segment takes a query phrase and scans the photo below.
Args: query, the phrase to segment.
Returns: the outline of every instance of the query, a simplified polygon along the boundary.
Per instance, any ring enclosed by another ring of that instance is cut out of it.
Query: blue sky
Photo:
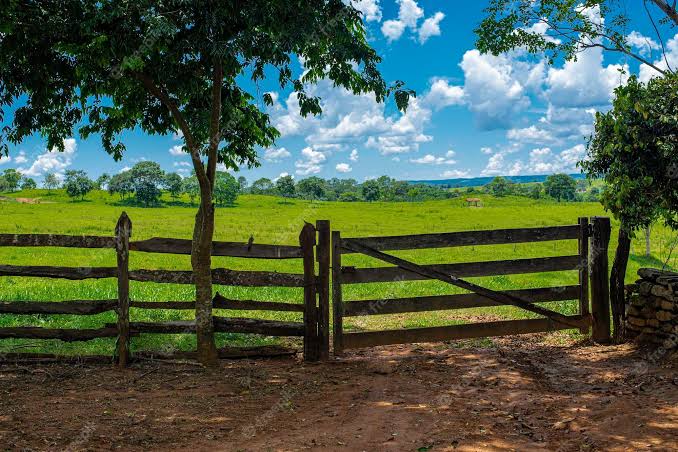
[[[372,44],[383,58],[382,73],[387,81],[402,80],[418,94],[405,115],[395,109],[392,102],[377,104],[371,96],[354,96],[323,82],[308,90],[322,97],[324,114],[317,118],[300,118],[295,98],[288,92],[274,91],[275,105],[268,111],[282,136],[273,147],[259,150],[262,167],[239,171],[251,181],[264,176],[273,179],[288,173],[298,179],[314,175],[322,177],[351,177],[360,181],[385,174],[400,179],[435,179],[482,176],[540,174],[576,171],[575,163],[585,155],[585,139],[591,132],[594,113],[608,108],[613,89],[625,80],[619,71],[621,67],[646,79],[653,75],[650,67],[640,67],[634,61],[594,50],[585,51],[576,62],[561,62],[550,68],[541,58],[516,52],[499,56],[481,55],[475,48],[474,28],[482,18],[485,2],[469,2],[421,0],[353,0],[363,12]],[[158,161],[165,170],[187,175],[191,169],[188,157],[180,151],[180,136],[149,136],[134,130],[121,137],[129,150],[122,162],[115,162],[102,149],[96,136],[84,141],[77,136],[67,141],[66,153],[48,153],[42,138],[37,135],[11,149],[11,157],[0,159],[0,171],[13,166],[40,181],[47,171],[62,173],[67,169],[85,169],[93,178],[103,173],[116,173],[143,159]],[[646,38],[653,35],[640,1],[628,1],[629,16],[634,19],[627,30],[651,62],[661,59],[656,39]],[[678,67],[678,34],[666,42],[669,62]],[[263,83],[259,91],[275,90],[275,85]]]

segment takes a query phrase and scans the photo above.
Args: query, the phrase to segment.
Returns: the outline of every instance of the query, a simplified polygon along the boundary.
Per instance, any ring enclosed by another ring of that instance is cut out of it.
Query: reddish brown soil
[[[0,449],[13,450],[273,450],[419,451],[458,450],[678,450],[678,375],[675,361],[654,362],[630,345],[609,347],[548,345],[534,339],[497,340],[492,348],[480,348],[467,344],[431,344],[387,347],[351,353],[342,359],[308,366],[293,359],[226,361],[220,370],[208,373],[197,366],[149,362],[122,372],[103,365],[7,364],[0,366]]]

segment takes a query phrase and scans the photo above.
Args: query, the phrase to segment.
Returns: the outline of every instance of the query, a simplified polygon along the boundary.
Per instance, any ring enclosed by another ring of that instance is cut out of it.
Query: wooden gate
[[[580,218],[578,224],[536,228],[492,230],[382,237],[342,238],[339,230],[332,233],[333,262],[332,267],[334,317],[334,354],[341,354],[343,350],[382,345],[523,334],[577,328],[585,334],[593,324],[593,338],[601,343],[609,341],[609,294],[607,290],[607,247],[610,231],[609,218],[595,217],[590,226],[588,218]],[[506,304],[543,314],[543,318],[499,321],[436,327],[344,333],[343,328],[343,317],[378,315],[497,306]],[[388,251],[552,241],[557,240],[578,240],[578,254],[561,256],[495,261],[434,265],[419,265],[383,252]],[[466,294],[347,301],[343,300],[342,285],[420,280],[437,279],[472,291]],[[554,271],[578,271],[578,285],[523,289],[504,291],[493,291],[461,279],[463,277],[474,277],[549,272]],[[393,267],[361,268],[342,266],[342,254],[360,253],[397,265]],[[535,303],[560,301],[579,300],[579,311],[577,315],[566,316],[539,306]],[[591,311],[589,307],[589,280],[591,288]]]

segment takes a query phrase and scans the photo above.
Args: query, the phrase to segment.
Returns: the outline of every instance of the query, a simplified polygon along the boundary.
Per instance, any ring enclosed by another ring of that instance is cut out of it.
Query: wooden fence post
[[[591,309],[593,321],[592,337],[595,342],[603,344],[609,343],[611,339],[610,332],[610,310],[609,287],[608,254],[608,248],[611,230],[610,219],[605,217],[593,217],[592,222],[593,226],[591,248]]]
[[[589,300],[589,269],[590,265],[589,258],[589,239],[590,235],[589,226],[589,221],[587,217],[580,217],[578,220],[580,227],[578,243],[578,250],[580,258],[579,277],[580,292],[579,297],[579,313],[582,317],[586,317],[590,315]],[[580,329],[581,334],[588,334],[590,328],[587,326]]]
[[[332,231],[332,292],[333,314],[333,351],[335,356],[339,356],[343,354],[343,305],[341,281],[342,255],[341,257],[341,236],[339,231]]]
[[[312,224],[306,223],[301,232],[299,239],[302,250],[303,257],[304,277],[304,345],[303,352],[305,361],[317,361],[319,357],[318,322],[318,312],[316,300],[316,284],[315,267],[314,248],[316,244],[316,230]]]
[[[124,211],[118,221],[115,229],[116,235],[115,241],[117,257],[118,281],[117,327],[118,331],[117,346],[116,350],[119,367],[123,368],[127,366],[129,359],[130,334],[129,329],[129,310],[130,306],[129,289],[129,244],[132,226],[131,221]]]
[[[318,324],[320,347],[320,359],[325,360],[329,359],[329,302],[330,296],[329,291],[330,269],[330,243],[331,239],[330,232],[330,222],[327,220],[318,220],[315,225],[318,232],[317,261],[319,265],[317,291],[318,291],[319,306],[318,313]]]

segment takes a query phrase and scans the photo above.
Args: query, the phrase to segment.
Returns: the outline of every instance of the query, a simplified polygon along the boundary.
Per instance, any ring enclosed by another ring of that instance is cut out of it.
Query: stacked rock
[[[662,271],[655,269],[644,268],[639,270],[638,274],[641,278],[632,286],[632,291],[628,301],[626,326],[629,337],[636,337],[638,341],[652,343],[668,348],[678,348],[678,273]]]

